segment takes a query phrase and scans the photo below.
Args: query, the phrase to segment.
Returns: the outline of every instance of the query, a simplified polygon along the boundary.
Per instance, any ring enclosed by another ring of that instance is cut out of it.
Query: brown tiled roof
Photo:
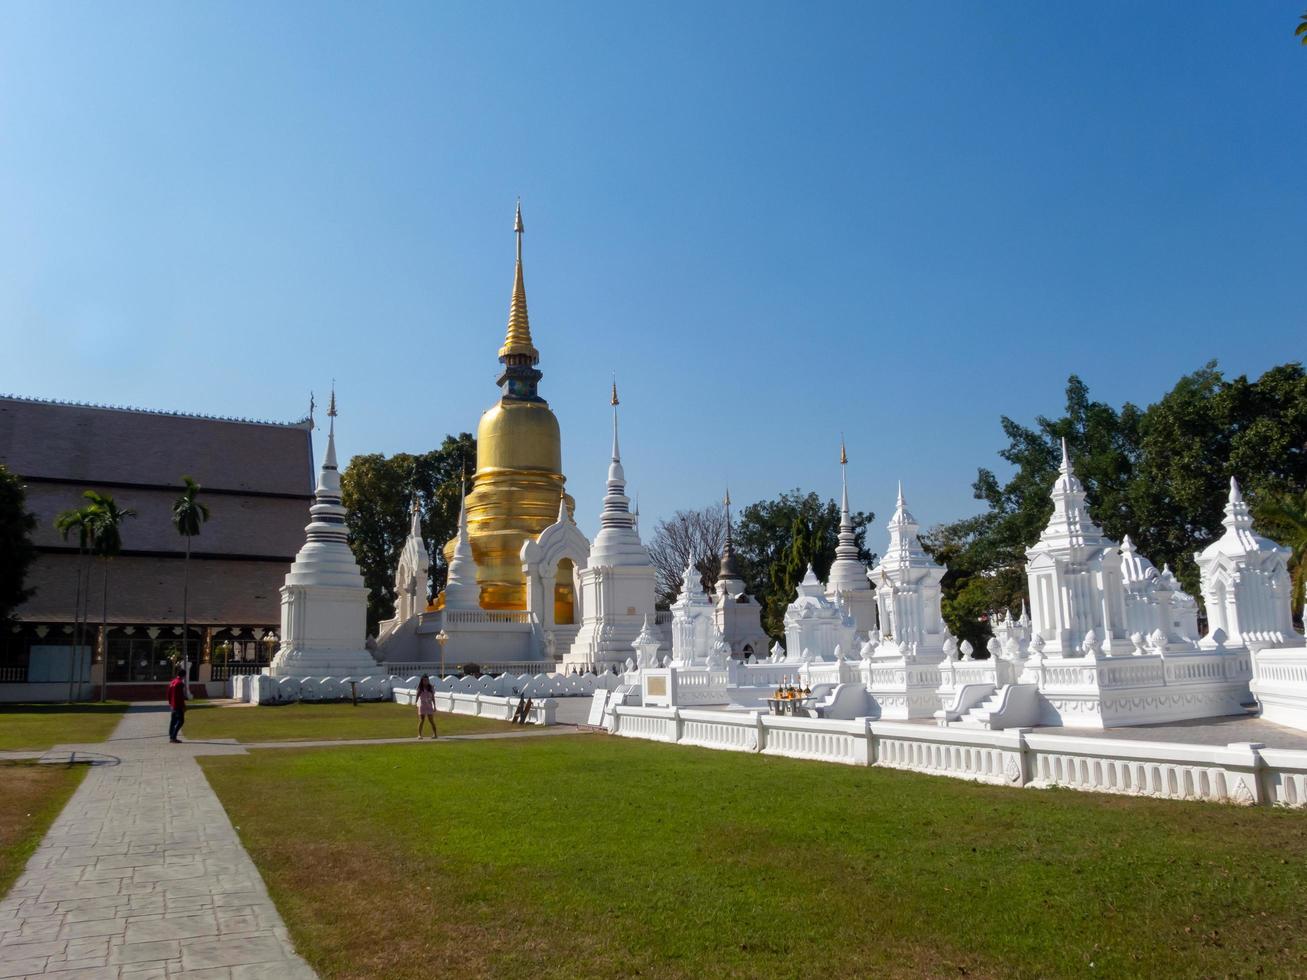
[[[0,395],[0,463],[30,481],[57,479],[91,486],[121,484],[180,486],[182,474],[190,475],[208,489],[261,493],[311,495],[314,479],[310,428],[307,421],[288,424],[222,419],[199,416],[39,401]]]

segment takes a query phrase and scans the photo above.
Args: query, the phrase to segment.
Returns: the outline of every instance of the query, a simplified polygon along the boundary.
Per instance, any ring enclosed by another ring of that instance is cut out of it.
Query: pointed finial
[[[619,402],[615,380],[615,375],[612,384],[611,402],[613,417],[613,431],[612,460],[615,464],[620,461],[620,455],[618,433],[618,408]]]
[[[729,486],[727,486],[724,497],[723,504],[728,510],[732,503],[730,495]]]
[[[1061,468],[1063,472],[1070,472],[1070,464],[1068,448],[1066,438],[1062,436],[1061,441],[1061,449],[1062,457]]]
[[[1233,503],[1242,502],[1243,499],[1240,488],[1235,477],[1231,475],[1230,482],[1229,502]]]
[[[615,380],[615,375],[614,375],[611,392],[611,405],[616,406],[620,403],[619,400]]]
[[[898,479],[897,494],[897,505],[900,509],[905,505],[905,501],[903,493],[902,481]]]
[[[570,521],[566,503],[566,496],[560,493],[560,499],[557,523],[562,524],[566,524]]]
[[[314,392],[310,391],[309,419],[310,429],[315,428],[314,414],[316,406]]]
[[[848,461],[843,433],[841,433],[840,444],[840,462],[842,466],[847,465]]]
[[[522,218],[520,197],[518,197],[516,203],[515,221],[514,230],[520,236],[524,231],[524,227]]]
[[[328,417],[335,418],[337,414],[336,401],[334,389],[334,378],[332,384],[328,413]]]

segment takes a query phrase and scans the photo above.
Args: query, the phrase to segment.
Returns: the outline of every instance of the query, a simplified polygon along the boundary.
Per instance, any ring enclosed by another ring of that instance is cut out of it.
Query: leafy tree
[[[411,500],[418,498],[422,532],[432,556],[430,589],[433,595],[443,586],[447,570],[442,548],[456,534],[461,490],[465,482],[469,488],[476,461],[476,441],[470,433],[445,437],[439,448],[420,455],[402,453],[387,457],[381,454],[354,456],[342,474],[342,502],[348,509],[347,525],[351,546],[369,588],[368,631],[374,633],[379,622],[394,615],[394,570],[409,530]]]
[[[1301,22],[1295,29],[1295,36],[1300,36],[1302,45],[1307,46],[1307,13],[1300,18]]]
[[[107,673],[107,616],[110,561],[122,551],[121,529],[125,521],[136,516],[135,510],[119,507],[111,496],[94,490],[86,490],[83,495],[90,502],[88,518],[92,552],[101,559],[103,572],[101,637],[105,641],[104,658]],[[105,684],[101,684],[101,701],[105,694]]]
[[[79,559],[76,574],[74,644],[74,652],[70,664],[69,688],[68,701],[73,700],[75,680],[81,675],[80,669],[85,641],[86,622],[89,616],[91,543],[93,536],[93,513],[90,504],[82,507],[62,512],[55,518],[55,526],[66,542],[72,532],[77,531]]]
[[[703,587],[712,588],[720,569],[720,556],[725,537],[725,508],[720,504],[698,510],[677,511],[673,516],[658,523],[650,540],[649,549],[656,573],[656,595],[659,608],[666,608],[677,599],[687,564],[693,556]]]
[[[1267,496],[1257,503],[1255,518],[1259,528],[1276,541],[1292,548],[1293,552],[1289,565],[1291,580],[1291,604],[1295,616],[1303,613],[1307,583],[1307,489],[1298,493],[1287,493]]]
[[[190,476],[183,476],[184,488],[182,493],[173,504],[172,513],[172,521],[178,533],[184,537],[186,542],[183,581],[183,625],[182,660],[189,674],[190,659],[188,649],[189,636],[188,625],[189,562],[191,553],[191,539],[199,534],[203,525],[209,518],[209,511],[206,505],[197,500],[200,487]]]
[[[734,546],[747,590],[763,605],[763,627],[773,638],[782,636],[784,611],[794,597],[796,587],[811,562],[818,577],[825,581],[835,557],[840,521],[839,505],[833,500],[823,502],[815,492],[805,493],[797,488],[773,500],[757,502],[744,508],[734,530]],[[870,565],[875,556],[866,549],[866,530],[874,515],[868,511],[851,514],[860,559]]]
[[[1307,374],[1297,362],[1272,368],[1254,382],[1242,376],[1228,381],[1213,362],[1179,380],[1160,400],[1143,411],[1128,403],[1118,410],[1090,398],[1086,385],[1073,375],[1067,383],[1065,413],[1057,418],[1038,417],[1033,429],[1005,417],[1000,421],[1009,445],[998,453],[1014,470],[1005,484],[989,469],[981,469],[972,489],[988,510],[976,516],[932,529],[921,537],[926,548],[950,570],[944,580],[943,610],[951,630],[979,647],[989,634],[988,613],[1015,608],[1025,595],[1024,550],[1035,543],[1052,510],[1049,493],[1060,459],[1060,440],[1065,438],[1092,516],[1115,541],[1129,534],[1142,553],[1159,565],[1169,564],[1186,590],[1197,595],[1199,581],[1193,554],[1219,535],[1230,475],[1237,476],[1256,512],[1272,519],[1259,502],[1307,488]]]
[[[15,609],[34,593],[25,586],[26,576],[36,552],[30,537],[36,526],[36,517],[27,511],[25,490],[20,479],[0,464],[0,626],[7,626],[12,620]]]

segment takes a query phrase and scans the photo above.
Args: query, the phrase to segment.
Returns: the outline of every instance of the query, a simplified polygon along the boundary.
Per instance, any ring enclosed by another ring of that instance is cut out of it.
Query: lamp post
[[[440,647],[440,675],[443,679],[445,672],[445,647],[449,637],[445,630],[442,628],[435,637]]]

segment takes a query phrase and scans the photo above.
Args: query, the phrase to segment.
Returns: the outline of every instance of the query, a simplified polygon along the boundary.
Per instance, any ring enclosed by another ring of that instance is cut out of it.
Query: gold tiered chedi
[[[481,607],[493,610],[525,610],[526,591],[519,553],[525,541],[536,537],[559,517],[560,499],[564,500],[570,517],[575,503],[564,491],[559,424],[548,404],[537,394],[539,353],[532,341],[525,292],[522,262],[523,223],[519,204],[516,215],[517,259],[506,337],[497,355],[503,369],[497,383],[503,391],[500,400],[482,415],[477,432],[477,464],[471,492],[466,499],[470,542],[477,569]],[[559,565],[555,591],[555,620],[560,624],[572,623],[574,581],[570,561]],[[447,562],[452,555],[454,540],[443,547]]]

